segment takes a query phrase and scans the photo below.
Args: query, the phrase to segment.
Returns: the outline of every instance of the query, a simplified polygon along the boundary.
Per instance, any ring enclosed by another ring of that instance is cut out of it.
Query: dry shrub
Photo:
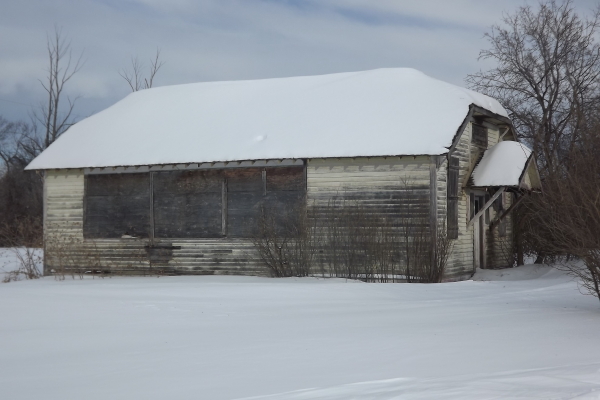
[[[580,143],[570,153],[569,162],[546,176],[544,180],[544,195],[535,196],[533,206],[529,209],[537,212],[531,222],[528,230],[547,255],[553,256],[554,259],[565,260],[572,254],[584,263],[561,262],[559,267],[578,278],[583,293],[594,295],[600,299],[600,158],[600,137],[597,133],[598,122],[593,128],[586,131]]]
[[[4,282],[9,282],[13,280],[18,280],[22,275],[27,279],[37,279],[43,274],[39,267],[43,260],[40,250],[43,244],[41,238],[42,224],[39,218],[27,217],[7,225],[0,227],[0,241],[8,245],[9,252],[13,253],[18,263],[17,269],[9,272],[4,278]]]
[[[263,207],[258,222],[256,232],[253,238],[253,243],[258,252],[259,256],[274,277],[306,276],[310,275],[317,251],[317,240],[316,227],[310,221],[305,207],[299,207],[286,212],[277,212]]]
[[[85,274],[98,274],[103,275],[106,269],[103,262],[100,252],[94,241],[85,241],[80,237],[74,234],[73,226],[69,225],[61,228],[55,226],[50,232],[46,234],[45,241],[46,264],[50,269],[48,272],[53,274],[56,280],[63,280],[67,277],[83,279]]]
[[[293,211],[283,216],[267,209],[263,209],[258,225],[257,233],[253,241],[260,257],[274,277],[319,275],[363,280],[370,282],[442,282],[452,242],[446,234],[445,224],[441,225],[435,235],[430,234],[428,218],[414,217],[401,222],[370,210],[357,201],[350,201],[334,198],[325,205],[308,207]]]

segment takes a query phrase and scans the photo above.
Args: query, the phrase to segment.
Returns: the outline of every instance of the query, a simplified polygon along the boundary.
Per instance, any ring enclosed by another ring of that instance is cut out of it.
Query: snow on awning
[[[506,110],[494,99],[479,93],[432,78],[414,69],[392,68],[326,75],[242,81],[197,83],[153,88],[132,93],[112,106],[75,124],[29,165],[26,169],[84,168],[256,160],[413,155],[437,155],[447,153],[458,130],[473,104],[507,120]]]
[[[533,152],[527,147],[520,143],[512,141],[503,141],[486,150],[483,157],[472,173],[473,186],[478,187],[503,186],[512,187],[522,187],[525,176],[528,168],[536,168],[530,161]],[[527,189],[531,189],[531,181],[525,185]]]

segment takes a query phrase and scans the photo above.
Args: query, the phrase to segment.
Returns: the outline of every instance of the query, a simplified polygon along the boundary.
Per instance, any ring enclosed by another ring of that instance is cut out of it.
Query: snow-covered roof
[[[526,167],[531,154],[531,150],[523,144],[512,141],[503,141],[498,143],[494,146],[486,150],[481,160],[472,173],[473,184],[477,187],[500,186],[506,186],[517,187],[521,184],[520,179]]]
[[[74,125],[29,165],[27,169],[52,169],[275,159],[442,154],[447,152],[457,131],[473,104],[506,118],[507,112],[497,101],[487,96],[430,77],[414,69],[395,68],[315,76],[239,81],[198,83],[154,88],[132,93],[112,106]]]

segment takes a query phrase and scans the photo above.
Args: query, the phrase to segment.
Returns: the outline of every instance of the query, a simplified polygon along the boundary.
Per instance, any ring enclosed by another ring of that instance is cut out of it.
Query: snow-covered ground
[[[475,281],[429,285],[407,284],[370,284],[338,279],[274,279],[250,277],[130,277],[56,281],[51,277],[0,284],[0,399],[236,399],[240,398],[300,400],[459,399],[600,399],[600,305],[596,299],[579,294],[576,284],[557,271],[544,267],[527,266],[511,270],[478,272]]]

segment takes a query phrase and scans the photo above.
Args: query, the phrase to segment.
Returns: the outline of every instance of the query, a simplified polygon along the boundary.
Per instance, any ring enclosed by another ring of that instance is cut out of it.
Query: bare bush
[[[597,157],[600,152],[599,119],[591,124],[576,147],[570,152],[569,163],[562,169],[546,176],[544,183],[544,195],[535,196],[533,210],[537,210],[536,223],[541,224],[539,228],[530,230],[537,240],[550,255],[557,259],[565,260],[571,255],[580,259],[583,263],[564,262],[559,267],[578,278],[583,292],[600,298],[600,162]]]
[[[85,274],[98,274],[103,275],[106,270],[102,256],[94,241],[88,241],[84,242],[82,238],[74,234],[72,227],[58,228],[54,227],[51,232],[46,235],[45,240],[46,265],[51,269],[48,272],[53,274],[56,280],[63,280],[67,277],[83,279]]]
[[[43,258],[41,253],[42,243],[40,233],[42,229],[42,224],[40,220],[36,218],[28,217],[19,220],[15,223],[3,225],[0,229],[0,241],[4,243],[8,244],[9,251],[13,254],[18,264],[17,269],[8,272],[4,279],[5,282],[19,279],[22,275],[27,279],[38,279],[43,274],[40,268]]]
[[[263,207],[258,222],[256,232],[253,238],[253,243],[258,252],[260,258],[268,268],[272,276],[277,277],[306,276],[311,274],[317,251],[317,241],[316,226],[311,223],[305,207],[294,209],[285,213],[277,213],[270,209]]]
[[[405,226],[385,214],[373,212],[357,201],[334,198],[324,205],[310,207],[306,210],[292,212],[284,217],[264,209],[258,225],[257,234],[253,241],[260,257],[273,276],[305,276],[318,274],[349,279],[356,279],[372,282],[439,282],[443,279],[452,242],[447,236],[445,224],[441,224],[435,235],[430,234],[428,218],[417,216],[407,220]]]
[[[320,207],[321,220],[315,219],[316,223],[322,224],[322,234],[320,238],[320,246],[322,250],[322,256],[331,276],[381,282],[395,281],[399,278],[401,257],[399,249],[399,238],[390,220],[384,217],[369,211],[357,201],[349,201],[333,197],[325,206]]]

